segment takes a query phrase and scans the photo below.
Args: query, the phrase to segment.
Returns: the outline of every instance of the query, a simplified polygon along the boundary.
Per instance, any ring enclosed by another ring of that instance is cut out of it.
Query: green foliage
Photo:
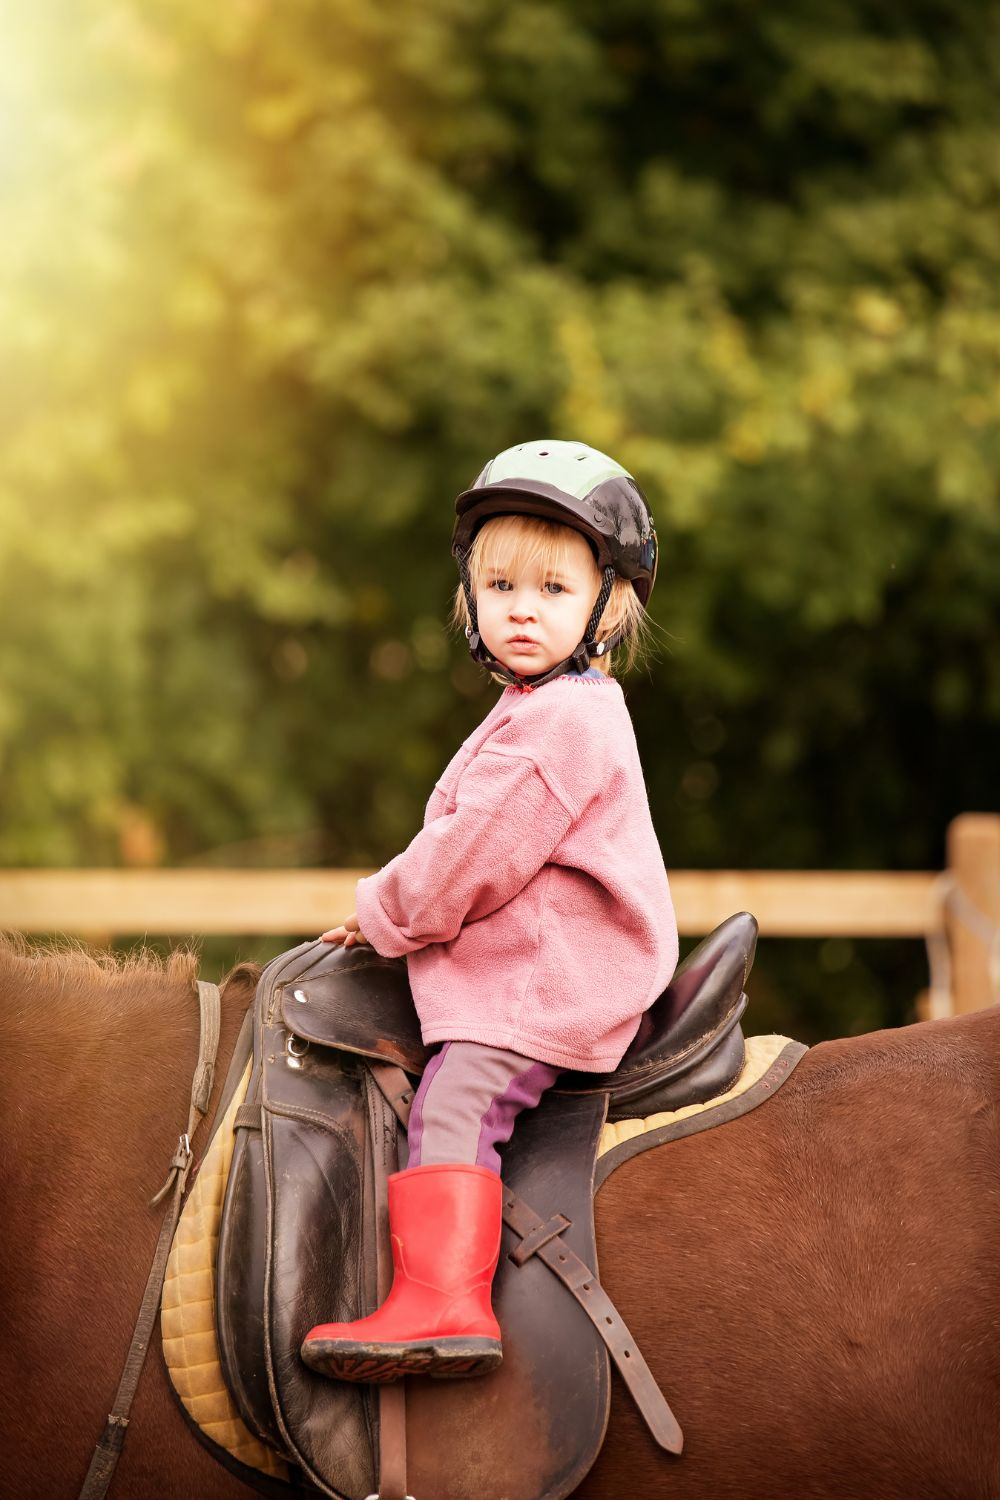
[[[4,621],[0,644],[0,860],[8,866],[231,858],[381,863],[413,835],[434,775],[495,694],[442,629],[454,578],[449,549],[451,499],[492,453],[526,436],[580,436],[632,468],[653,503],[663,552],[653,613],[663,632],[661,658],[628,688],[667,866],[935,867],[945,825],[958,810],[995,807],[999,697],[1000,53],[996,7],[920,1],[898,12],[858,0],[751,10],[720,0],[627,0],[621,5],[424,0],[418,5],[96,0],[69,19],[52,8],[14,11],[0,68],[6,130],[0,138],[0,579]]]

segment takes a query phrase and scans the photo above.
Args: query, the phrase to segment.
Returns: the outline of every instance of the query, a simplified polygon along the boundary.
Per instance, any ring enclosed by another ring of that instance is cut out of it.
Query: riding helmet
[[[657,541],[653,519],[644,495],[632,475],[608,455],[580,442],[545,439],[512,446],[488,461],[472,485],[457,497],[452,546],[464,587],[471,624],[467,631],[472,657],[505,680],[525,686],[538,686],[570,669],[583,673],[594,655],[602,655],[623,639],[623,632],[599,642],[595,637],[615,576],[628,580],[645,607],[657,573]],[[502,514],[534,515],[564,524],[583,534],[593,547],[603,583],[583,640],[570,658],[544,674],[522,679],[498,662],[481,641],[467,560],[476,532],[486,520]]]

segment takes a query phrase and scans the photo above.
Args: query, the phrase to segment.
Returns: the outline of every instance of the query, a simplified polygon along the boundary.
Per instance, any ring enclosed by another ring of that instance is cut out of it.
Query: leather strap
[[[406,1128],[415,1093],[414,1087],[406,1074],[398,1065],[369,1061],[369,1070],[378,1085],[380,1091],[402,1125]]]
[[[218,986],[198,979],[199,1012],[200,1016],[199,1053],[192,1081],[187,1130],[179,1139],[179,1151],[174,1155],[164,1184],[150,1201],[150,1208],[158,1205],[179,1179],[172,1174],[183,1171],[186,1180],[185,1162],[190,1165],[190,1139],[207,1111],[214,1079],[214,1070],[221,1025],[221,1000]]]
[[[520,1267],[546,1244],[558,1236],[572,1224],[563,1214],[557,1214],[545,1224],[538,1227],[522,1237],[521,1242],[510,1255],[511,1260]]]
[[[683,1433],[630,1332],[594,1273],[561,1236],[571,1222],[559,1213],[545,1223],[523,1199],[504,1187],[503,1221],[522,1241],[510,1257],[519,1266],[535,1254],[556,1275],[586,1313],[606,1345],[656,1443],[671,1453],[680,1454],[683,1446]],[[406,1129],[414,1093],[404,1072],[392,1064],[370,1064],[371,1075]]]
[[[379,1410],[379,1486],[377,1494],[368,1500],[413,1500],[406,1492],[406,1446],[405,1379],[396,1382],[384,1383],[378,1387]]]
[[[378,1305],[383,1302],[392,1284],[391,1236],[388,1209],[388,1177],[397,1167],[398,1118],[378,1079],[373,1079],[366,1089],[373,1163],[373,1192],[375,1207],[376,1279]],[[406,1483],[406,1442],[405,1381],[378,1385],[379,1419],[378,1492],[367,1500],[407,1500]],[[401,1075],[412,1100],[412,1090],[404,1073],[396,1069]]]
[[[262,1130],[261,1107],[258,1102],[244,1102],[238,1106],[233,1119],[233,1130],[241,1129],[252,1129],[258,1131]]]
[[[683,1433],[629,1330],[594,1273],[561,1236],[568,1223],[561,1214],[544,1224],[538,1215],[518,1196],[504,1189],[503,1222],[520,1237],[521,1243],[510,1256],[519,1266],[534,1254],[556,1275],[586,1313],[606,1345],[652,1435],[659,1446],[674,1454],[680,1454],[683,1447]]]
[[[125,1365],[106,1426],[96,1446],[80,1494],[80,1500],[101,1500],[107,1493],[126,1436],[130,1410],[144,1364],[160,1302],[167,1261],[180,1212],[192,1160],[190,1139],[209,1106],[220,1030],[221,997],[217,986],[199,980],[200,1030],[199,1054],[193,1078],[187,1130],[180,1137],[165,1183],[149,1204],[155,1207],[172,1188],[173,1194],[162,1224]]]

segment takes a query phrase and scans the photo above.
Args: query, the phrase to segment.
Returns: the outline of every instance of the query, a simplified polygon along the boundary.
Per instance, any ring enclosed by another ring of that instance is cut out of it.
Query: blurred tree
[[[8,866],[231,859],[382,863],[413,835],[434,775],[495,696],[442,628],[452,586],[451,500],[493,452],[527,436],[581,437],[629,465],[652,500],[662,547],[654,614],[663,631],[661,655],[627,686],[667,866],[937,867],[952,814],[995,805],[1000,702],[998,461],[1000,457],[1000,10],[963,0],[890,9],[860,0],[749,11],[726,0],[625,0],[619,5],[428,0],[399,11],[372,2],[95,0],[70,19],[56,7],[14,10],[0,67],[5,130],[0,139],[0,587],[4,599],[0,657],[0,860]],[[826,988],[863,993],[870,1025],[872,972],[855,949],[824,965],[810,956],[793,979],[803,1005]]]

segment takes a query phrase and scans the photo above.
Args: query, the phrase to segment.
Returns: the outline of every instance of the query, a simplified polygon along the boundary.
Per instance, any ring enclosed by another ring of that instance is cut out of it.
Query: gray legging
[[[446,1042],[426,1068],[413,1103],[408,1132],[409,1151],[408,1166],[455,1163],[475,1164],[500,1173],[500,1159],[496,1148],[510,1139],[516,1117],[524,1109],[536,1107],[544,1091],[553,1084],[560,1070],[509,1051],[469,1042]]]

